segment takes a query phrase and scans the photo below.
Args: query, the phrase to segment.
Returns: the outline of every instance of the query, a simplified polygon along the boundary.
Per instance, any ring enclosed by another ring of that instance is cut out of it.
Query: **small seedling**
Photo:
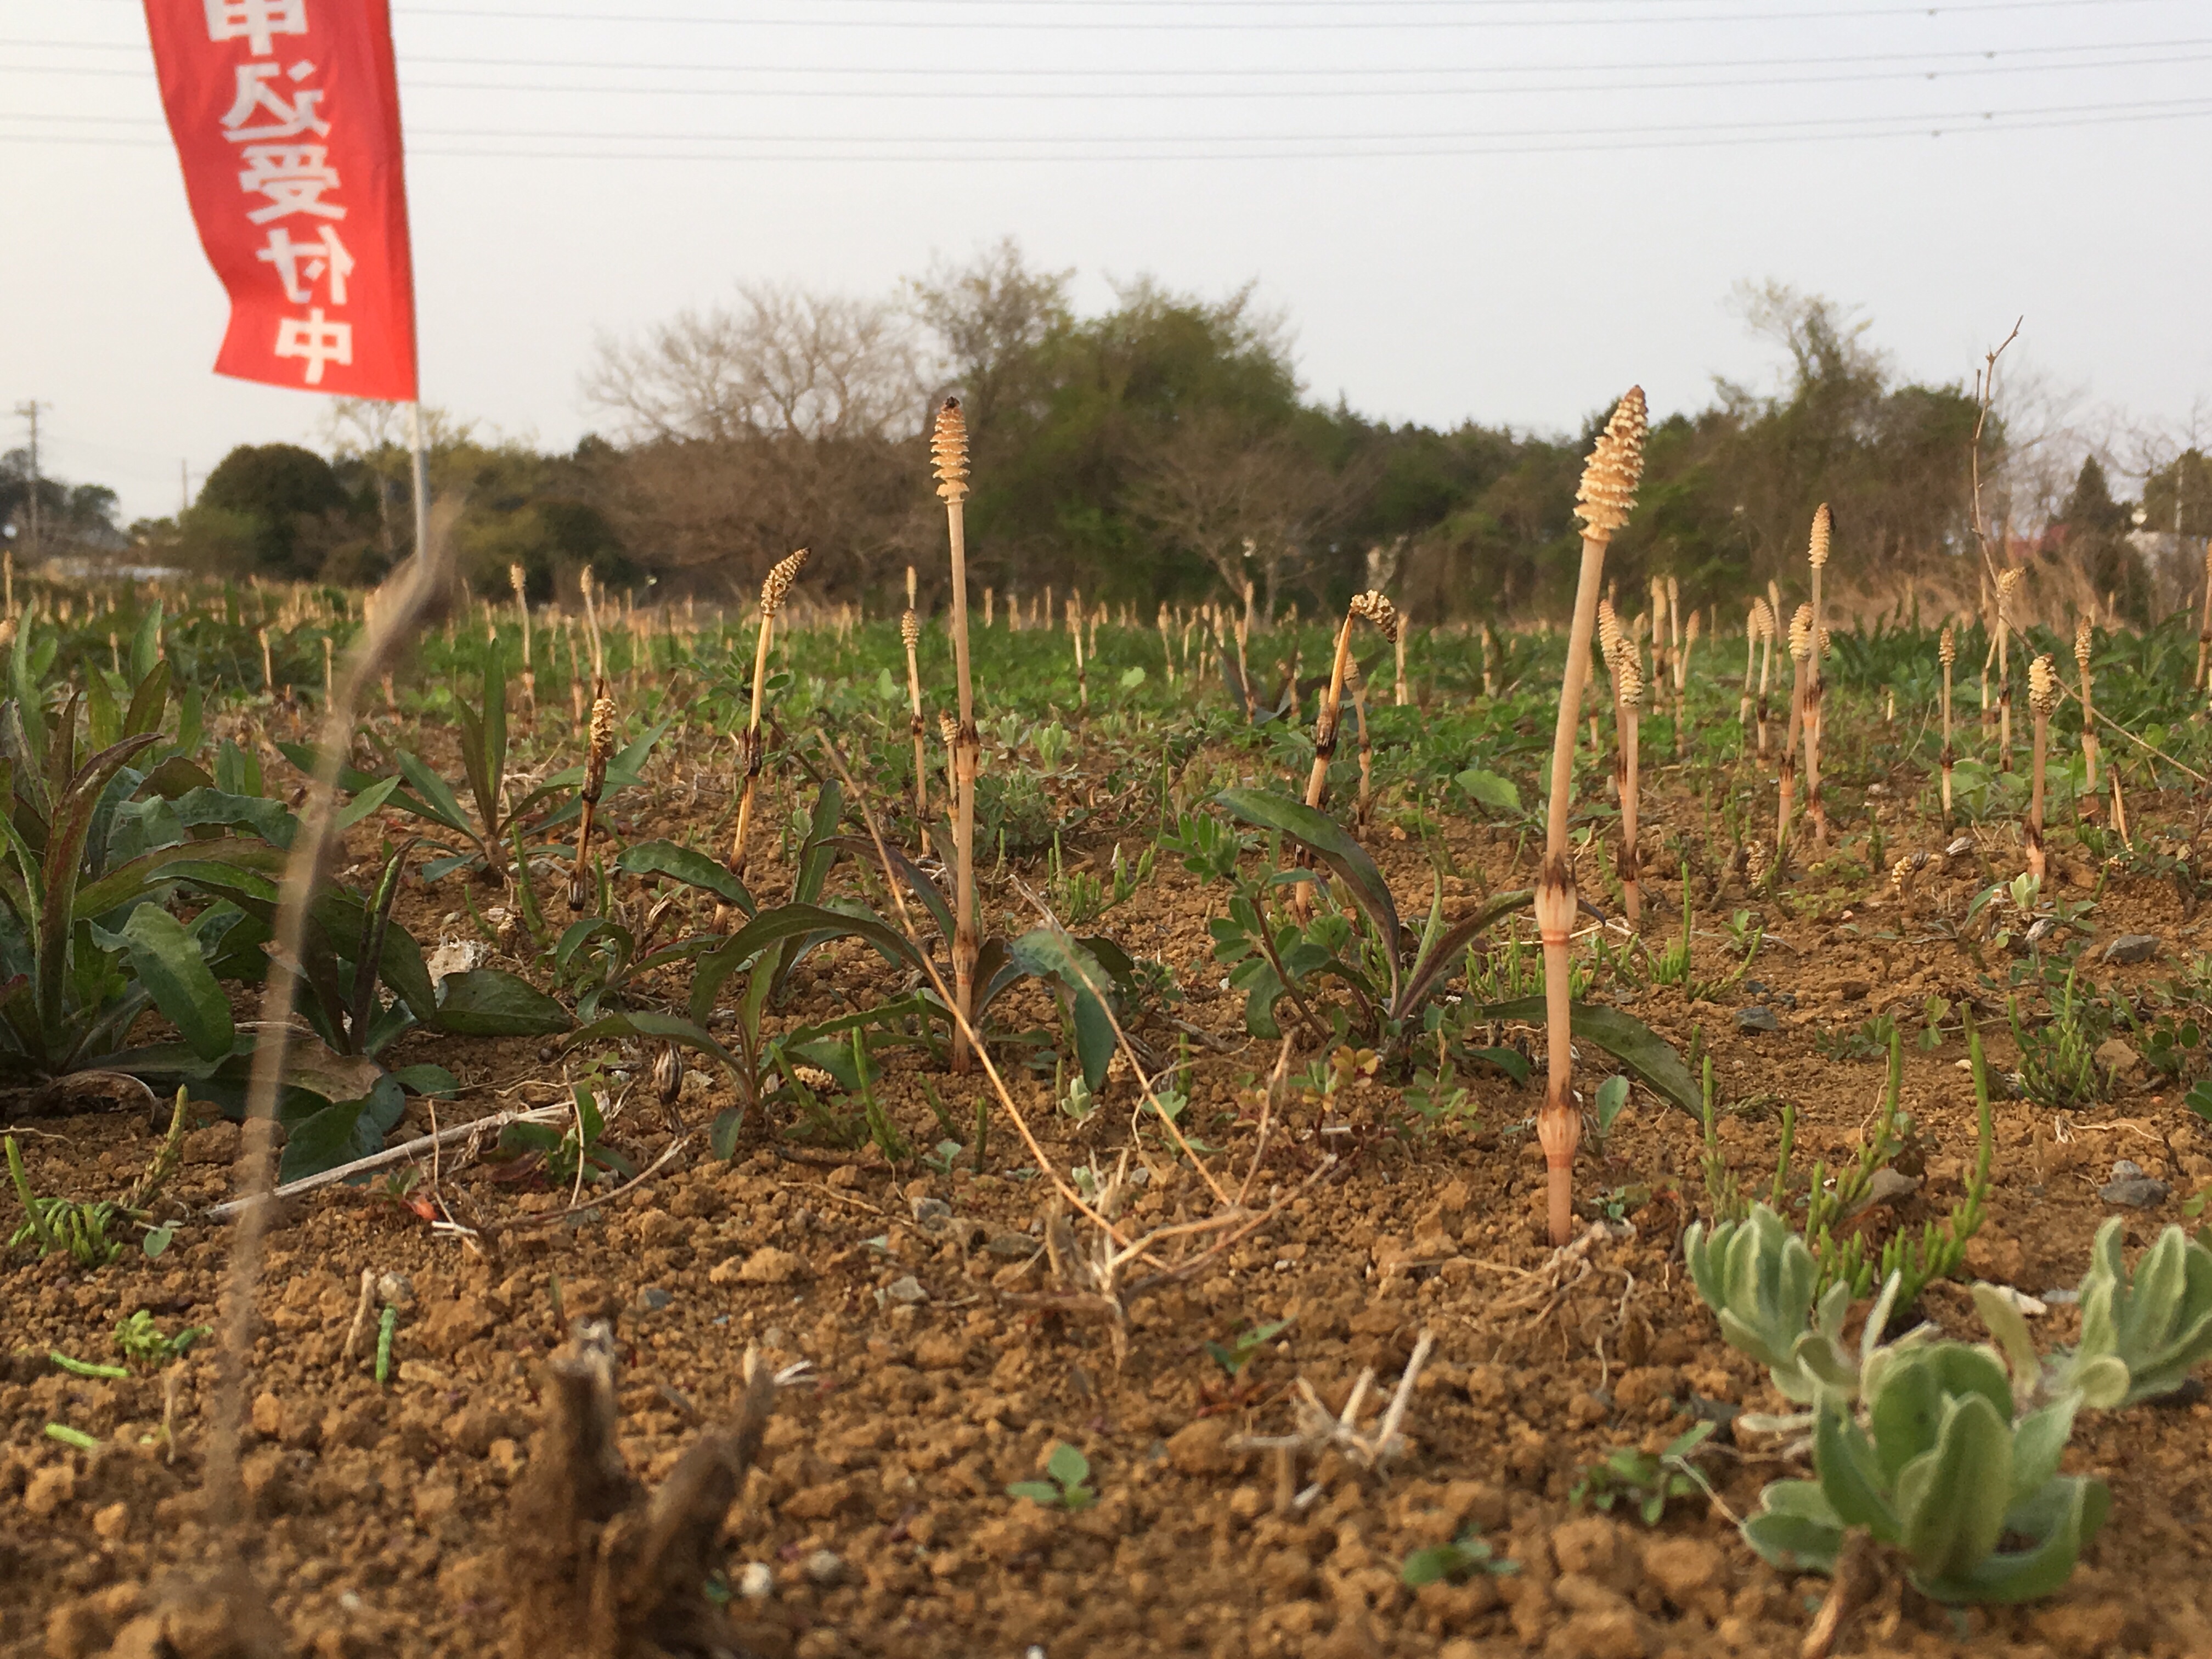
[[[127,1377],[130,1374],[125,1367],[106,1365],[78,1360],[58,1351],[49,1352],[52,1363],[64,1371],[81,1377],[105,1379],[120,1379]]]
[[[1629,1098],[1631,1086],[1629,1079],[1623,1075],[1616,1075],[1607,1079],[1598,1086],[1595,1095],[1595,1131],[1597,1139],[1601,1144],[1608,1140],[1615,1125]]]
[[[1086,1456],[1074,1446],[1062,1443],[1054,1449],[1046,1465],[1047,1480],[1012,1483],[1006,1489],[1010,1497],[1027,1499],[1046,1507],[1059,1507],[1071,1511],[1082,1510],[1097,1501],[1097,1494],[1087,1484],[1091,1471]]]
[[[1617,1502],[1629,1501],[1647,1526],[1657,1526],[1670,1499],[1694,1496],[1703,1486],[1689,1460],[1689,1454],[1714,1431],[1717,1425],[1710,1421],[1696,1424],[1656,1455],[1626,1447],[1617,1449],[1601,1462],[1585,1467],[1569,1494],[1571,1502],[1610,1512]]]
[[[1254,1358],[1291,1324],[1291,1320],[1283,1319],[1255,1327],[1233,1335],[1226,1344],[1209,1340],[1204,1344],[1204,1350],[1231,1378],[1238,1376]]]
[[[375,1359],[374,1379],[380,1388],[386,1383],[390,1376],[392,1348],[398,1319],[398,1306],[387,1304],[383,1310],[380,1317]]]
[[[141,1309],[116,1326],[113,1342],[131,1363],[157,1368],[185,1355],[196,1342],[211,1334],[211,1326],[191,1326],[171,1336],[162,1336],[149,1311]]]
[[[1520,1564],[1511,1559],[1495,1556],[1489,1544],[1471,1532],[1452,1541],[1417,1550],[1407,1556],[1401,1568],[1402,1583],[1413,1589],[1440,1583],[1459,1583],[1480,1572],[1498,1577],[1518,1573]]]
[[[961,1142],[948,1138],[937,1143],[933,1152],[923,1155],[921,1160],[924,1165],[942,1176],[949,1177],[956,1163],[965,1149]]]
[[[95,1437],[70,1426],[57,1423],[47,1423],[43,1429],[46,1437],[88,1453],[98,1451],[100,1443]]]

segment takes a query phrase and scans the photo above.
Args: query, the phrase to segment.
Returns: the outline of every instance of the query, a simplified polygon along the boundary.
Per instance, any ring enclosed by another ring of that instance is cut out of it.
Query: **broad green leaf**
[[[1703,1091],[1672,1046],[1638,1019],[1612,1007],[1577,1002],[1570,1006],[1572,1036],[1595,1044],[1618,1060],[1637,1080],[1703,1123]],[[1480,1006],[1471,1012],[1475,1018],[1543,1024],[1547,1015],[1546,999],[1540,995],[1504,1003]]]
[[[1454,782],[1472,799],[1500,812],[1517,815],[1522,808],[1517,788],[1510,780],[1497,773],[1480,769],[1469,769],[1455,775]]]
[[[1934,1581],[1956,1577],[1972,1571],[1994,1550],[2002,1534],[2013,1491],[2011,1432],[1996,1407],[1979,1393],[1948,1398],[1936,1448],[1907,1464],[1897,1479],[1897,1504],[1902,1530],[1897,1540],[1912,1564],[1916,1577]]]
[[[127,952],[137,978],[162,1014],[174,1024],[188,1046],[203,1060],[215,1060],[228,1054],[234,1043],[234,1032],[228,1000],[203,957],[198,943],[176,918],[155,903],[145,903],[134,909],[119,933],[106,936]]]
[[[1031,976],[1057,978],[1071,993],[1079,1061],[1087,1085],[1095,1091],[1103,1083],[1115,1049],[1115,1027],[1105,1000],[1112,989],[1113,979],[1089,950],[1057,928],[1040,927],[1009,942],[1008,953],[1012,963]]]
[[[538,1036],[566,1032],[574,1024],[573,1018],[561,1005],[515,975],[499,969],[480,968],[447,976],[440,981],[440,1000],[434,1019],[425,1022],[449,1033],[476,1036]]]
[[[625,846],[614,862],[617,870],[630,874],[663,876],[711,893],[752,916],[758,907],[743,882],[720,862],[701,852],[663,840]]]
[[[1260,828],[1276,830],[1307,847],[1346,882],[1354,898],[1380,934],[1395,984],[1401,947],[1401,921],[1387,883],[1366,851],[1331,817],[1291,798],[1260,789],[1233,788],[1222,791],[1213,799],[1233,817]]]
[[[566,1044],[572,1050],[591,1042],[621,1036],[635,1036],[672,1042],[710,1055],[735,1073],[740,1070],[738,1060],[720,1042],[701,1026],[678,1017],[640,1012],[607,1014],[574,1031]]]
[[[333,1103],[289,1130],[278,1176],[280,1184],[340,1166],[381,1151],[386,1135],[404,1112],[404,1095],[394,1080],[386,1077],[365,1098]]]

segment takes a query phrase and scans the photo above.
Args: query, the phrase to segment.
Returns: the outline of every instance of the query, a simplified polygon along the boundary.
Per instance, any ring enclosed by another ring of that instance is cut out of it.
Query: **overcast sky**
[[[1040,264],[1077,267],[1085,309],[1109,301],[1109,278],[1151,272],[1172,287],[1217,295],[1249,279],[1291,320],[1309,392],[1387,418],[1569,428],[1639,380],[1658,412],[1702,406],[1716,375],[1771,377],[1774,362],[1727,307],[1734,283],[1772,278],[1859,307],[1905,374],[1956,380],[2023,313],[2022,362],[2094,402],[2175,422],[2212,386],[2212,231],[2203,199],[2212,158],[2212,9],[2201,0],[1978,0],[1936,9],[1889,0],[398,0],[394,22],[409,150],[425,398],[503,432],[564,447],[596,423],[578,385],[595,333],[629,331],[754,277],[879,294],[902,275],[1012,233]],[[228,307],[191,229],[135,0],[0,0],[0,448],[21,441],[15,404],[40,399],[47,469],[119,489],[126,517],[174,511],[181,462],[197,480],[234,443],[315,439],[322,400],[213,375]]]

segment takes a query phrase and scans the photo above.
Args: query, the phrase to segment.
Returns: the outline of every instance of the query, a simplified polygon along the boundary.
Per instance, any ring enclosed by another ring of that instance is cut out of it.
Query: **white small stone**
[[[823,1547],[810,1553],[802,1564],[802,1570],[809,1581],[817,1588],[828,1589],[839,1583],[844,1573],[844,1563],[836,1552]]]
[[[756,1601],[764,1601],[773,1594],[775,1588],[775,1576],[772,1568],[766,1563],[752,1562],[745,1565],[738,1576],[735,1587],[738,1595],[747,1600]]]

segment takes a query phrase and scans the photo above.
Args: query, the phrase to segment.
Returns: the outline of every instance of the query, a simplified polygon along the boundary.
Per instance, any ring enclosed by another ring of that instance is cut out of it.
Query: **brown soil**
[[[1010,1300],[1040,1289],[1042,1187],[1008,1127],[994,1122],[986,1175],[763,1148],[713,1163],[695,1134],[728,1091],[702,1078],[682,1103],[693,1146],[633,1194],[534,1231],[495,1228],[567,1206],[454,1157],[440,1171],[454,1212],[487,1225],[480,1251],[366,1190],[329,1189],[291,1207],[272,1237],[251,1381],[252,1564],[292,1652],[486,1655],[516,1626],[510,1507],[531,1467],[548,1357],[582,1313],[615,1322],[621,1455],[649,1484],[737,1407],[744,1350],[812,1363],[816,1380],[787,1390],[727,1525],[730,1577],[766,1563],[774,1593],[736,1606],[761,1654],[1136,1656],[1639,1656],[1794,1653],[1826,1581],[1787,1578],[1756,1562],[1717,1506],[1745,1513],[1778,1465],[1718,1436],[1712,1505],[1678,1499],[1657,1528],[1571,1506],[1577,1471],[1620,1445],[1661,1448],[1700,1413],[1775,1404],[1752,1364],[1724,1346],[1685,1281],[1678,1238],[1702,1205],[1696,1126],[1640,1091],[1607,1146],[1586,1141],[1578,1192],[1646,1188],[1628,1236],[1548,1269],[1534,1087],[1480,1080],[1480,1128],[1411,1139],[1389,1133],[1396,1091],[1366,1084],[1328,1108],[1351,1131],[1323,1138],[1318,1107],[1292,1099],[1254,1190],[1290,1202],[1262,1231],[1133,1308],[1124,1364],[1103,1326]],[[167,1443],[161,1376],[86,1381],[52,1366],[49,1350],[106,1362],[116,1322],[149,1308],[167,1328],[213,1322],[228,1245],[222,1228],[191,1225],[166,1256],[86,1273],[15,1252],[3,1272],[9,1358],[0,1362],[0,1654],[150,1653],[149,1611],[212,1557],[198,1495],[213,1370],[204,1353],[185,1361]],[[2063,1594],[2038,1607],[1949,1615],[1891,1587],[1848,1631],[1841,1651],[2085,1656],[2212,1654],[2212,1405],[2199,1400],[2085,1419],[2068,1463],[2112,1483],[2113,1517]],[[1794,1102],[1801,1163],[1845,1151],[1877,1098],[1881,1067],[1820,1056],[1814,1035],[1971,986],[1973,966],[1950,944],[1876,945],[1850,928],[1898,924],[1886,887],[1855,915],[1765,914],[1775,935],[1753,975],[1797,999],[1774,1035],[1739,1034],[1732,1009],[1655,989],[1632,1010],[1680,1044],[1702,1024],[1727,1098]],[[2005,1101],[1990,1212],[1969,1271],[2035,1293],[2077,1280],[2116,1157],[2173,1186],[2165,1207],[2127,1212],[2130,1244],[2144,1243],[2212,1174],[2197,1120],[2136,1080],[2106,1107],[2063,1117]],[[1243,1036],[1205,935],[1208,895],[1164,866],[1155,889],[1109,918],[1116,938],[1174,966],[1190,998],[1179,1012],[1225,1045],[1200,1058],[1191,1122],[1233,1186],[1249,1165],[1257,1131],[1239,1092],[1275,1055]],[[1436,1340],[1407,1417],[1408,1455],[1378,1480],[1328,1455],[1294,1475],[1318,1498],[1286,1505],[1272,1455],[1239,1450],[1237,1436],[1287,1432],[1298,1376],[1334,1409],[1368,1366],[1388,1394],[1424,1330]],[[1925,1182],[1883,1228],[1942,1213],[1972,1164],[1972,1095],[1955,1040],[1931,1056],[1908,1047],[1905,1097],[1925,1139]],[[90,1196],[125,1186],[153,1145],[143,1121],[110,1113],[21,1123],[36,1188]],[[412,1035],[393,1060],[447,1064],[468,1088],[443,1121],[555,1097],[559,1073],[538,1044]],[[2108,890],[2095,915],[2100,934],[2156,933],[2166,963],[2098,971],[2128,982],[2168,973],[2201,942],[2168,890],[2146,882]],[[340,1358],[364,1268],[408,1281],[389,1386]],[[1131,1145],[1128,1086],[1079,1128],[1026,1079],[1016,1091],[1059,1168]],[[1519,1573],[1409,1591],[1399,1577],[1407,1553],[1474,1527]],[[1139,1224],[1212,1213],[1201,1181],[1147,1132]],[[1066,1441],[1088,1455],[1097,1504],[1066,1513],[1006,1495]],[[178,1196],[198,1206],[225,1194],[238,1131],[221,1124],[195,1133]],[[823,1013],[877,969],[852,952],[826,955],[798,977],[795,1013]],[[1294,1321],[1233,1385],[1200,1346],[1253,1321]],[[1726,1121],[1729,1158],[1748,1184],[1771,1170],[1778,1125],[1757,1110]],[[896,1067],[882,1094],[916,1146],[939,1138],[913,1072]],[[643,1162],[675,1133],[639,1089],[614,1133]],[[1383,831],[1372,837],[1409,910],[1426,908],[1427,865]],[[1963,1286],[1936,1285],[1923,1310],[1955,1334],[1979,1335]],[[1504,886],[1512,848],[1454,834],[1459,861]],[[452,880],[408,908],[427,942],[459,900]],[[1982,884],[1965,869],[1922,883],[1916,906]],[[43,1437],[53,1421],[100,1438],[88,1455]],[[1996,1068],[2012,1066],[2001,1018],[1985,1023]],[[1676,889],[1662,873],[1650,898],[1657,933]],[[2065,1340],[2070,1310],[2054,1304],[2039,1334]],[[1699,940],[1700,972],[1718,967],[1726,940]]]

